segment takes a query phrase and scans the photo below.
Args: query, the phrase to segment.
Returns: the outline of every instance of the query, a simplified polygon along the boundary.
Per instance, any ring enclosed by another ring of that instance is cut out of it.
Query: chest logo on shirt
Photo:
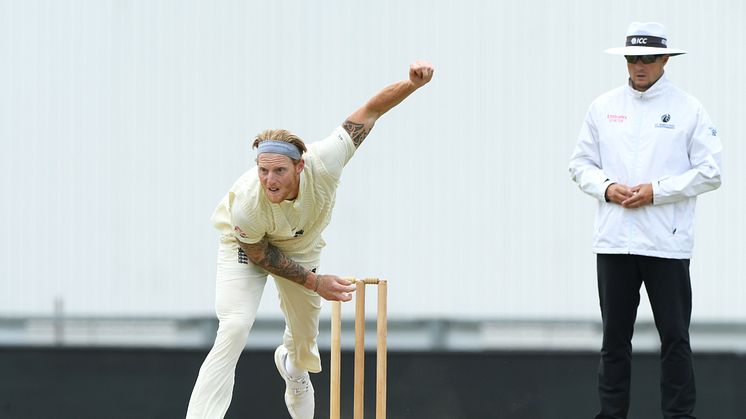
[[[294,236],[292,237],[299,237],[303,235],[304,234],[304,230],[302,229],[300,230],[299,230],[295,232],[294,231]]]
[[[671,120],[671,118],[670,114],[664,114],[660,116],[660,121],[661,119],[662,123],[656,123],[655,126],[656,128],[675,129],[675,124],[671,124],[667,123]]]
[[[613,123],[621,123],[625,122],[628,118],[626,115],[608,114],[607,115],[607,121]]]
[[[710,130],[712,136],[717,136],[717,131],[715,127],[709,127],[709,131]]]

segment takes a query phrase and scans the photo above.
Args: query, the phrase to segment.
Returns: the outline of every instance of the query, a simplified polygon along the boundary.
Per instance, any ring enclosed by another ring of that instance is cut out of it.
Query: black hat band
[[[661,37],[638,35],[632,36],[626,36],[626,46],[654,47],[659,48],[667,48],[667,39]]]

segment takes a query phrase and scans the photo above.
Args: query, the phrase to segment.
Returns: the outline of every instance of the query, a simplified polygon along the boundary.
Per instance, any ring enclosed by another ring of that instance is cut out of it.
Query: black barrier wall
[[[595,387],[597,357],[595,353],[539,352],[415,353],[389,353],[388,417],[394,419],[490,419],[570,419],[593,418],[597,405]],[[187,350],[49,348],[0,348],[0,419],[170,419],[183,418],[193,384],[206,351]],[[746,357],[732,354],[695,354],[698,400],[697,417],[709,419],[742,419],[746,390]],[[226,418],[233,419],[259,418],[263,419],[288,418],[283,401],[284,384],[275,370],[271,351],[247,351],[242,356],[237,368],[233,402]],[[658,372],[657,354],[636,354],[633,363],[633,389],[630,419],[659,419]],[[343,417],[352,417],[352,353],[346,352],[342,358]],[[317,397],[317,418],[328,418],[328,375],[325,371],[312,377]],[[371,352],[367,359],[366,390],[366,417],[374,418],[375,356]],[[328,365],[328,352],[322,361]]]

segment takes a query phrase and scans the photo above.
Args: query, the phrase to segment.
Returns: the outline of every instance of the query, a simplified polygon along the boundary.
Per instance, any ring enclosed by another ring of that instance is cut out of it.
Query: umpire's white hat
[[[678,49],[668,48],[667,42],[668,42],[665,28],[662,24],[655,22],[632,22],[627,29],[626,42],[624,47],[609,48],[603,52],[615,55],[668,55],[673,56],[687,53],[686,51]]]

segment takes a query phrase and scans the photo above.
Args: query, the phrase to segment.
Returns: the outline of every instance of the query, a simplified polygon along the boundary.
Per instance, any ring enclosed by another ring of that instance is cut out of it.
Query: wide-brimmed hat
[[[615,55],[660,55],[664,54],[673,56],[687,53],[686,51],[678,49],[668,48],[666,30],[662,24],[655,22],[632,22],[627,30],[625,47],[608,48],[603,52]]]

